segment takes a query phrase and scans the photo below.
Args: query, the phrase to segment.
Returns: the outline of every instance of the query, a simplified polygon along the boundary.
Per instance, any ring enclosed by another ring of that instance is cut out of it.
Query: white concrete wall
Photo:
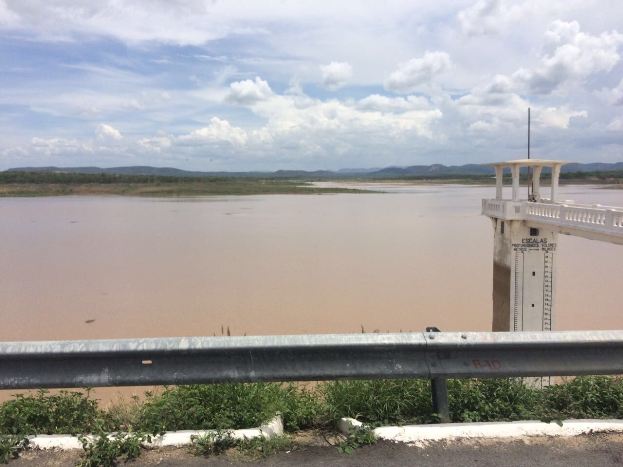
[[[553,319],[555,269],[556,265],[555,252],[557,244],[557,233],[538,228],[538,236],[530,236],[530,229],[525,222],[516,220],[503,221],[494,219],[494,241],[493,331],[539,331],[552,329]],[[504,231],[502,234],[502,222],[504,222]]]

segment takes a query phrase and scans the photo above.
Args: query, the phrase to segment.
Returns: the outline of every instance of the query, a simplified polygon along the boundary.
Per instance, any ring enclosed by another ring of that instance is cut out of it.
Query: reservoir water
[[[370,186],[387,192],[376,194],[283,195],[166,199],[115,197],[0,198],[0,341],[146,337],[195,335],[248,334],[324,333],[421,330],[432,324],[443,330],[491,330],[491,313],[493,233],[490,220],[480,214],[481,198],[494,196],[494,187],[395,185]],[[621,294],[623,283],[623,246],[560,235],[558,249],[558,270],[554,328],[561,330],[596,329],[623,329]],[[562,199],[623,206],[623,191],[572,185],[562,188]],[[134,393],[141,394],[146,388],[99,388],[94,395],[106,402]],[[0,390],[0,401],[17,392]]]
[[[443,330],[490,330],[493,232],[489,220],[480,214],[480,198],[493,196],[493,187],[374,185],[388,192],[376,194],[284,195],[180,199],[159,199],[115,197],[0,198],[0,305],[2,316],[0,340],[105,338],[199,335],[245,334],[326,333],[372,331],[417,331],[434,324]],[[554,329],[622,329],[621,288],[623,284],[623,247],[564,235],[559,236],[557,288]],[[583,186],[562,187],[562,199],[623,206],[623,191]]]

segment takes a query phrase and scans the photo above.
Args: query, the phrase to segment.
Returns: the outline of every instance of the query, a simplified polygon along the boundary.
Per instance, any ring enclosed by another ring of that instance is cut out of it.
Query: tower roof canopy
[[[486,164],[485,165],[493,167],[511,167],[515,166],[522,167],[547,167],[562,166],[568,162],[561,160],[530,159],[518,159],[516,160],[505,161]]]

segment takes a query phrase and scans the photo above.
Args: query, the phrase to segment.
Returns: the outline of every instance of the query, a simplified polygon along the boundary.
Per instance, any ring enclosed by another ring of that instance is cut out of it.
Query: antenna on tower
[[[528,111],[528,149],[527,153],[528,155],[528,159],[530,159],[530,131],[531,119],[530,112],[531,110],[529,106]]]
[[[534,186],[533,188],[532,170],[530,166],[528,168],[528,176],[530,180],[530,184],[528,186],[528,198],[531,202],[533,200]],[[530,149],[531,127],[531,110],[529,106],[528,111],[528,145],[527,158],[530,159]]]

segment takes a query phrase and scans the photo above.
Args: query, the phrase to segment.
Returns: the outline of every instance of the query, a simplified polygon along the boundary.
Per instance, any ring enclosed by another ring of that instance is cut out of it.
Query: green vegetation
[[[209,429],[230,430],[258,426],[272,419],[278,411],[282,414],[286,428],[292,430],[308,427],[314,424],[321,411],[321,407],[312,394],[290,384],[285,385],[265,383],[233,384],[195,385],[165,388],[163,392],[156,394],[147,393],[147,398],[140,409],[136,425],[141,430],[153,433],[172,430],[195,429]]]
[[[434,423],[438,420],[431,408],[431,390],[428,380],[406,380],[336,381],[309,386],[271,383],[197,385],[164,388],[158,393],[147,393],[144,399],[135,398],[124,404],[115,404],[104,411],[87,391],[41,391],[27,395],[22,394],[0,405],[0,461],[5,462],[17,456],[27,445],[27,435],[60,433],[80,434],[84,451],[82,466],[115,465],[121,459],[131,459],[140,455],[141,445],[152,435],[167,430],[194,429],[212,429],[216,432],[194,439],[192,451],[199,455],[212,455],[235,447],[242,456],[257,458],[292,447],[292,441],[289,437],[241,441],[233,440],[231,430],[261,425],[268,421],[279,411],[283,416],[286,430],[290,432],[307,428],[328,429],[341,417],[353,417],[365,423],[367,428],[355,430],[336,446],[342,452],[349,452],[357,447],[375,442],[369,427],[387,424]],[[575,418],[623,418],[623,379],[616,377],[582,377],[541,389],[535,389],[523,384],[520,379],[448,380],[451,419],[456,422],[495,421],[534,419],[548,421]]]
[[[213,177],[209,178],[195,177],[162,176],[154,175],[129,175],[100,173],[96,174],[63,172],[27,172],[15,171],[13,172],[0,172],[0,182],[3,184],[56,184],[73,185],[96,184],[130,184],[134,183],[143,184],[156,184],[160,183],[164,184],[191,183],[199,181],[221,181],[225,178]]]
[[[586,183],[623,185],[623,170],[615,170],[613,171],[601,171],[560,173],[560,179],[561,183]],[[549,174],[546,178],[550,178]]]
[[[75,391],[61,391],[57,394],[51,394],[45,390],[41,390],[31,395],[17,394],[14,399],[4,402],[0,407],[0,434],[20,435],[27,434],[48,434],[63,433],[67,434],[90,433],[96,428],[98,421],[102,416],[95,400],[89,398],[88,390],[86,393]]]
[[[101,174],[32,172],[0,172],[0,196],[44,196],[67,195],[114,195],[168,197],[218,195],[298,194],[347,193],[358,193],[364,190],[336,188],[322,188],[314,186],[305,181],[276,178],[236,177],[189,177]]]
[[[449,380],[448,389],[450,412],[453,421],[458,422],[511,421],[515,420],[541,419],[543,410],[543,391],[524,385],[521,379],[505,379],[463,380]]]
[[[257,438],[241,440],[238,444],[238,449],[247,459],[254,460],[268,457],[279,452],[290,450],[294,448],[294,443],[290,437],[286,435],[276,436],[270,438]]]
[[[545,398],[543,416],[559,420],[573,418],[623,418],[623,380],[619,378],[597,377],[584,377],[573,379],[565,384],[549,386],[544,392]]]
[[[9,460],[18,458],[21,451],[27,448],[29,443],[27,438],[13,435],[0,435],[0,463],[8,463]]]
[[[565,383],[537,389],[524,385],[520,379],[507,378],[478,380],[470,379],[448,381],[448,391],[451,420],[455,422],[507,421],[535,419],[547,421],[580,418],[621,418],[623,414],[623,379],[606,377],[579,377]],[[429,383],[417,380],[397,380],[393,381],[351,381],[327,383],[324,387],[326,409],[331,421],[344,416],[352,417],[371,425],[419,423],[435,423],[437,419],[430,406],[431,395]]]
[[[235,439],[230,431],[216,430],[216,431],[193,437],[190,451],[193,455],[206,457],[221,454],[235,448],[246,460],[256,460],[268,457],[279,452],[292,449],[294,445],[292,440],[289,436],[285,435],[268,438],[263,437],[250,439]]]
[[[139,414],[138,426],[142,429],[154,433],[162,431],[192,429],[219,429],[223,430],[245,428],[257,426],[271,419],[280,408],[281,386],[264,383],[255,384],[205,385],[196,385],[167,388],[160,394],[149,394]]]
[[[356,449],[363,446],[375,444],[377,441],[375,436],[371,427],[366,426],[354,427],[350,432],[337,446],[339,452],[346,454],[351,454]]]
[[[334,422],[345,416],[355,418],[375,426],[391,423],[398,421],[404,422],[425,423],[432,421],[432,415],[430,384],[429,380],[415,379],[408,380],[366,380],[338,381],[326,383],[321,389],[324,395],[326,415],[329,421]]]
[[[190,450],[194,455],[203,456],[217,455],[226,452],[227,450],[236,446],[237,440],[232,435],[231,431],[225,430],[215,430],[215,431],[198,436],[192,436],[192,446]]]
[[[290,177],[265,175],[227,176],[134,175],[128,174],[62,172],[31,172],[11,171],[0,173],[0,197],[32,196],[81,195],[112,195],[168,197],[220,195],[300,194],[345,193],[357,193],[368,192],[364,190],[341,188],[322,188],[315,186],[310,182],[320,179],[325,180],[356,182],[407,182],[415,184],[451,184],[484,185],[496,183],[492,175],[462,175],[448,174],[426,175],[387,175],[356,177],[321,176],[294,174]],[[560,182],[574,184],[605,184],[615,187],[623,187],[623,170],[597,172],[573,172],[561,174]],[[550,174],[544,173],[542,177],[546,185]],[[521,178],[524,185],[529,181],[525,173]],[[510,174],[504,178],[510,185]]]
[[[280,385],[279,410],[283,419],[285,429],[289,431],[295,431],[314,427],[324,423],[326,419],[326,407],[323,402],[321,391],[317,390],[311,390],[292,384]]]
[[[492,175],[462,175],[445,174],[436,176],[424,175],[417,175],[397,176],[361,179],[362,182],[409,182],[415,184],[450,184],[473,185],[495,185],[495,177]],[[559,182],[561,185],[570,184],[584,184],[611,185],[615,187],[623,188],[623,171],[615,171],[589,172],[564,172],[560,174]],[[552,174],[544,173],[541,177],[541,185],[547,187]],[[525,187],[531,180],[527,175],[522,173],[520,176],[520,184]],[[509,186],[513,183],[510,174],[504,174],[504,185]]]
[[[79,467],[113,467],[117,465],[120,458],[127,462],[140,457],[142,443],[151,441],[148,435],[140,433],[128,433],[118,432],[108,436],[105,432],[101,432],[94,438],[80,436],[84,452],[82,458],[78,464]]]

